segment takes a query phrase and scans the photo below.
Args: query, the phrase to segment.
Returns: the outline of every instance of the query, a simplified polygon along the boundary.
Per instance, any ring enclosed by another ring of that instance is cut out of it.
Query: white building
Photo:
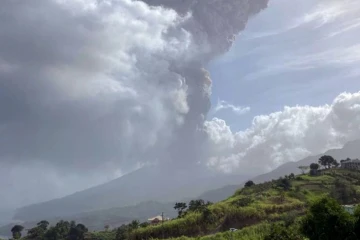
[[[360,170],[360,160],[358,159],[348,159],[346,160],[342,160],[341,163],[341,168],[357,170]]]

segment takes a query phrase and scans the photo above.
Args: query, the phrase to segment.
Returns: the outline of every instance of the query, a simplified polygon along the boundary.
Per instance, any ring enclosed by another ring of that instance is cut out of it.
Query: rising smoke
[[[210,107],[211,81],[209,74],[204,68],[211,59],[227,51],[231,46],[235,37],[245,26],[250,17],[266,7],[268,0],[186,0],[152,1],[112,0],[108,1],[90,0],[45,0],[23,1],[3,0],[1,4],[0,21],[0,127],[0,185],[2,202],[16,206],[60,196],[106,181],[147,163],[159,162],[163,165],[185,162],[192,164],[202,162],[206,157],[208,136],[204,128],[204,122]],[[26,199],[17,197],[32,188]]]
[[[181,1],[177,0],[142,0],[148,4],[155,6],[161,6],[174,9],[181,15],[191,14],[191,18],[179,26],[190,32],[194,42],[201,50],[196,58],[191,62],[185,62],[180,59],[172,63],[170,67],[172,71],[175,71],[182,76],[189,87],[187,102],[189,106],[189,111],[185,117],[184,125],[177,131],[176,139],[171,148],[171,156],[166,156],[172,159],[172,164],[177,163],[181,163],[185,160],[195,163],[204,159],[204,151],[207,152],[203,145],[206,141],[207,135],[203,128],[204,121],[211,106],[210,102],[211,88],[211,79],[209,74],[204,68],[207,63],[214,58],[228,51],[231,47],[237,35],[245,28],[249,18],[267,7],[268,0],[244,0],[240,1],[228,0],[185,0]]]

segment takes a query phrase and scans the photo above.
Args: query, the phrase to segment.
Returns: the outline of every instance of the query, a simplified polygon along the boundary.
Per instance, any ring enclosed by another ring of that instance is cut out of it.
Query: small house
[[[164,216],[159,215],[157,216],[156,216],[152,218],[148,219],[149,223],[153,225],[155,225],[161,223],[161,222],[171,220],[168,218],[163,217],[165,218],[162,217]]]

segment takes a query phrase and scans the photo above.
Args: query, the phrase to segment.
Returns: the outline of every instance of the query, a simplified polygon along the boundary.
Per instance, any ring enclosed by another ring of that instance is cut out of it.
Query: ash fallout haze
[[[58,215],[43,209],[71,213],[132,204],[148,200],[174,201],[197,196],[206,191],[265,173],[285,163],[290,162],[334,148],[340,148],[346,143],[360,138],[360,83],[359,79],[360,47],[356,39],[360,38],[360,4],[355,0],[338,1],[332,0],[273,0],[37,0],[30,1],[2,0],[0,12],[0,210],[20,208],[17,217],[35,213]]]

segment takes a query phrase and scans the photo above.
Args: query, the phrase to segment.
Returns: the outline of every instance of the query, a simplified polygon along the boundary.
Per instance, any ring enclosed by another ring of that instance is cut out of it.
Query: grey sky
[[[245,28],[249,16],[255,14],[266,7],[267,0],[166,1],[166,6],[176,9],[150,8],[141,1],[124,0],[103,2],[95,0],[84,1],[76,0],[70,1],[46,0],[24,1],[3,0],[1,4],[0,21],[0,184],[3,205],[12,207],[61,196],[111,179],[147,164],[176,167],[168,168],[169,175],[180,166],[190,166],[194,173],[195,166],[219,172],[253,175],[265,172],[283,163],[339,146],[360,136],[360,98],[358,77],[359,49],[356,39],[359,35],[359,7],[356,0],[342,1],[325,1],[296,0],[297,6],[285,0],[278,0],[254,18],[228,54],[223,55],[231,45],[232,36]],[[218,57],[209,67],[213,78],[212,89],[210,75],[204,68],[213,57]],[[214,103],[207,119],[211,98]],[[148,1],[157,6],[162,0]],[[192,10],[192,15],[179,15],[187,12]]]
[[[214,56],[224,53],[231,45],[230,38],[244,28],[249,17],[266,7],[267,0],[249,1],[183,1],[179,6],[178,1],[166,1],[174,10],[159,7],[151,8],[141,1],[124,0],[118,1],[66,1],[50,0],[20,1],[6,0],[1,3],[0,42],[0,132],[0,177],[1,197],[4,205],[17,206],[64,195],[106,181],[147,164],[159,164],[163,166],[191,166],[201,164],[205,167],[207,160],[208,135],[203,125],[205,116],[210,107],[209,99],[211,83],[208,74],[202,67]],[[192,15],[179,15],[176,11],[181,14],[192,11]]]

